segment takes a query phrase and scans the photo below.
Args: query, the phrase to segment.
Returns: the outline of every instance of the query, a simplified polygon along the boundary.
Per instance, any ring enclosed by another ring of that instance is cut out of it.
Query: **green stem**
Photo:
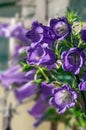
[[[71,44],[73,44],[73,38],[71,33]]]
[[[35,76],[34,75],[34,80],[37,80],[37,75],[38,77],[39,70],[37,70]]]
[[[82,43],[82,40],[80,40],[78,46],[79,48]]]
[[[69,48],[73,47],[73,44],[72,44],[68,41],[65,39],[64,41],[66,42],[64,42],[67,47]]]
[[[46,82],[49,82],[49,80],[48,76],[44,73],[43,69],[39,67],[40,68],[38,68],[46,80]]]

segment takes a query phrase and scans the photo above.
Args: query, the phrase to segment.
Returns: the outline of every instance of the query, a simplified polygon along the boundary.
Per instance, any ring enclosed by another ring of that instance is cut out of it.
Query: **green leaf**
[[[39,84],[41,84],[43,80],[44,79],[38,79],[34,81],[34,83]]]
[[[34,67],[28,64],[21,62],[20,65],[22,66],[22,70],[25,72],[28,72],[30,70],[34,68]]]
[[[70,24],[73,25],[75,23],[73,22],[80,21],[81,21],[80,17],[78,17],[78,13],[73,11],[71,11],[68,9],[67,8],[66,16]]]

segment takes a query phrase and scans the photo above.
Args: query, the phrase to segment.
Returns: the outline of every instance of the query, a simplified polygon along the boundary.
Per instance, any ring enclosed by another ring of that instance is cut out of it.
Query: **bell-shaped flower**
[[[31,80],[33,80],[35,72],[37,71],[33,70],[32,70],[26,73],[27,72],[22,72],[22,67],[19,65],[15,65],[17,66],[14,66],[5,71],[1,74],[0,75],[0,80],[2,84],[5,88],[7,88],[11,85],[14,84],[18,85],[16,84],[20,85],[26,83]]]
[[[54,88],[52,91],[52,92],[54,96],[50,98],[50,102],[49,100],[50,105],[54,105],[52,106],[56,107],[58,113],[61,114],[65,112],[67,108],[71,108],[74,107],[75,103],[75,101],[77,98],[77,92],[71,88],[68,84],[64,84],[61,88]]]
[[[50,22],[50,26],[52,29],[55,35],[58,40],[62,40],[68,36],[70,35],[71,31],[72,31],[71,26],[68,21],[66,17],[62,17],[58,19],[51,19]]]
[[[79,48],[71,48],[70,50],[62,52],[61,59],[62,57],[63,62],[62,66],[64,70],[72,72],[76,75],[79,73],[80,69],[84,64],[84,60],[85,56],[83,50]]]
[[[36,45],[34,48],[30,47],[27,49],[27,63],[28,63],[32,65],[36,64],[34,65],[40,65],[40,64],[45,66],[49,65],[53,65],[56,61],[56,57],[54,52],[49,48],[45,47],[45,48],[40,45]]]

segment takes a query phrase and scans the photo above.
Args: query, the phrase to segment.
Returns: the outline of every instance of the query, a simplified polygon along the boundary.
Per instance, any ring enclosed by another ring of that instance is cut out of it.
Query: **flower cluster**
[[[0,79],[3,85],[7,90],[11,84],[12,88],[15,95],[15,96],[20,103],[25,99],[34,95],[36,101],[34,105],[31,109],[28,110],[28,114],[29,113],[37,119],[37,123],[36,121],[34,125],[36,128],[47,116],[47,112],[51,109],[56,110],[57,114],[62,114],[75,106],[76,108],[77,104],[80,104],[79,108],[81,107],[80,106],[84,104],[84,111],[86,114],[86,97],[83,91],[86,91],[86,64],[85,66],[86,58],[86,52],[85,54],[86,46],[86,29],[85,27],[81,28],[77,33],[76,28],[74,21],[76,19],[76,15],[73,16],[73,18],[71,14],[71,20],[68,18],[70,18],[67,14],[67,16],[59,18],[55,18],[51,19],[48,25],[48,26],[42,24],[37,21],[33,22],[30,30],[24,29],[24,28],[20,23],[15,27],[10,27],[12,26],[6,24],[0,25],[0,35],[6,37],[13,37],[18,39],[22,41],[23,45],[22,46],[18,45],[16,48],[15,52],[15,56],[19,55],[20,56],[24,57],[18,62],[16,66],[13,66],[8,70],[0,75]],[[79,101],[79,99],[82,99],[83,103]],[[16,88],[14,87],[17,86]]]

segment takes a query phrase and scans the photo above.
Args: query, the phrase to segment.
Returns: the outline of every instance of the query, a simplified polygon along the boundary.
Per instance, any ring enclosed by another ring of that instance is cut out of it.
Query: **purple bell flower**
[[[80,86],[78,86],[81,91],[86,91],[86,81],[82,81],[79,85]]]
[[[71,89],[69,85],[66,84],[64,85],[60,88],[56,88],[52,90],[53,95],[55,95],[50,99],[49,103],[50,101],[50,104],[56,107],[58,113],[61,114],[65,112],[67,108],[71,108],[74,107],[75,103],[76,98],[77,100],[77,95],[76,91],[72,90],[74,89]]]
[[[6,37],[10,37],[11,33],[10,35],[10,29],[11,31],[10,26],[9,24],[0,24],[0,36]]]
[[[85,43],[86,41],[86,27],[84,27],[81,31],[81,38]]]
[[[23,102],[21,101],[24,100],[24,99],[29,97],[35,94],[36,94],[37,90],[37,84],[34,84],[33,81],[29,81],[29,82],[23,85],[14,91],[15,96],[19,102]]]
[[[20,51],[22,49],[22,45],[18,44],[15,44],[14,48],[13,57],[15,58],[16,56],[16,58],[20,56],[19,50]]]
[[[42,83],[40,87],[40,92],[41,92],[40,98],[38,100],[35,105],[33,106],[33,108],[30,110],[28,111],[31,115],[33,115],[35,118],[38,118],[41,117],[47,109],[49,107],[49,102],[48,102],[50,97],[54,95],[52,94],[52,89],[54,89],[56,87],[53,85],[52,84],[48,84],[45,82]],[[40,104],[40,105],[39,105]],[[40,106],[40,107],[39,107]]]
[[[63,52],[61,56],[61,57],[63,61],[63,62],[62,66],[64,70],[72,72],[76,75],[79,73],[80,69],[84,64],[84,58],[85,56],[83,51],[81,50],[83,49],[77,48],[71,48],[70,50],[66,51]]]
[[[27,31],[22,24],[23,23],[19,23],[16,25],[2,24],[0,24],[0,36],[7,37],[7,38],[12,37],[18,39],[23,42],[29,44],[30,42],[28,38],[27,38],[25,34],[26,34]]]
[[[42,117],[42,116],[48,108],[49,106],[49,104],[46,100],[44,95],[41,95],[39,99],[37,100],[35,104],[32,108],[33,109],[28,110],[29,113],[36,118],[38,118]],[[39,106],[40,106],[40,107],[39,108]]]
[[[36,128],[46,120],[46,114],[45,114],[49,107],[49,105],[45,100],[44,98],[44,100],[40,99],[39,99],[35,106],[34,106],[32,111],[30,111],[30,114],[36,118],[36,120],[33,125],[34,127],[35,128]],[[39,104],[40,107],[38,107]],[[34,109],[35,113],[33,111]],[[43,105],[42,103],[43,101]],[[40,98],[41,98],[41,97],[40,96]],[[35,109],[36,109],[36,110],[35,111]]]
[[[81,91],[86,91],[86,73],[85,73],[82,79],[82,83],[81,81],[80,84],[78,86]]]
[[[45,99],[49,99],[53,94],[52,93],[52,89],[56,88],[55,87],[53,84],[47,84],[46,82],[42,82],[40,89],[41,93],[47,98]]]
[[[37,64],[35,65],[40,65],[40,64],[45,66],[54,64],[56,60],[56,57],[53,51],[50,49],[46,47],[47,48],[44,48],[40,45],[38,45],[33,48],[31,47],[27,49],[27,63],[32,65]]]
[[[1,74],[0,76],[0,80],[2,84],[5,88],[8,88],[10,85],[15,84],[21,85],[22,84],[26,83],[31,80],[33,80],[35,72],[37,71],[33,70],[32,70],[26,73],[27,72],[22,72],[22,70],[21,66],[17,65],[13,67],[12,67],[6,71]]]
[[[72,30],[71,26],[68,22],[67,18],[66,17],[62,17],[58,19],[51,19],[50,21],[50,25],[55,35],[58,40],[62,40],[68,36],[69,36]]]
[[[29,113],[36,118],[36,122],[34,123],[34,127],[39,127],[37,126],[41,124],[39,123],[42,123],[45,119],[44,114],[48,109],[50,107],[49,102],[50,97],[52,97],[53,96],[52,91],[55,87],[53,84],[48,84],[45,82],[43,82],[40,87],[40,90],[41,94],[39,98],[35,104],[32,108],[33,109],[28,110]]]
[[[28,45],[30,44],[30,40],[26,37],[27,29],[25,29],[23,25],[21,24],[23,23],[18,23],[15,27],[14,25],[14,29],[13,27],[11,34],[11,37],[13,37],[17,39],[18,39],[23,42],[27,45]]]
[[[27,38],[31,40],[32,44],[33,45],[37,45],[37,44],[42,42],[46,43],[50,43],[54,41],[55,37],[55,36],[51,28],[47,26],[42,25],[42,24],[37,21],[35,21],[32,23],[32,27],[31,30],[29,30],[26,34]]]

